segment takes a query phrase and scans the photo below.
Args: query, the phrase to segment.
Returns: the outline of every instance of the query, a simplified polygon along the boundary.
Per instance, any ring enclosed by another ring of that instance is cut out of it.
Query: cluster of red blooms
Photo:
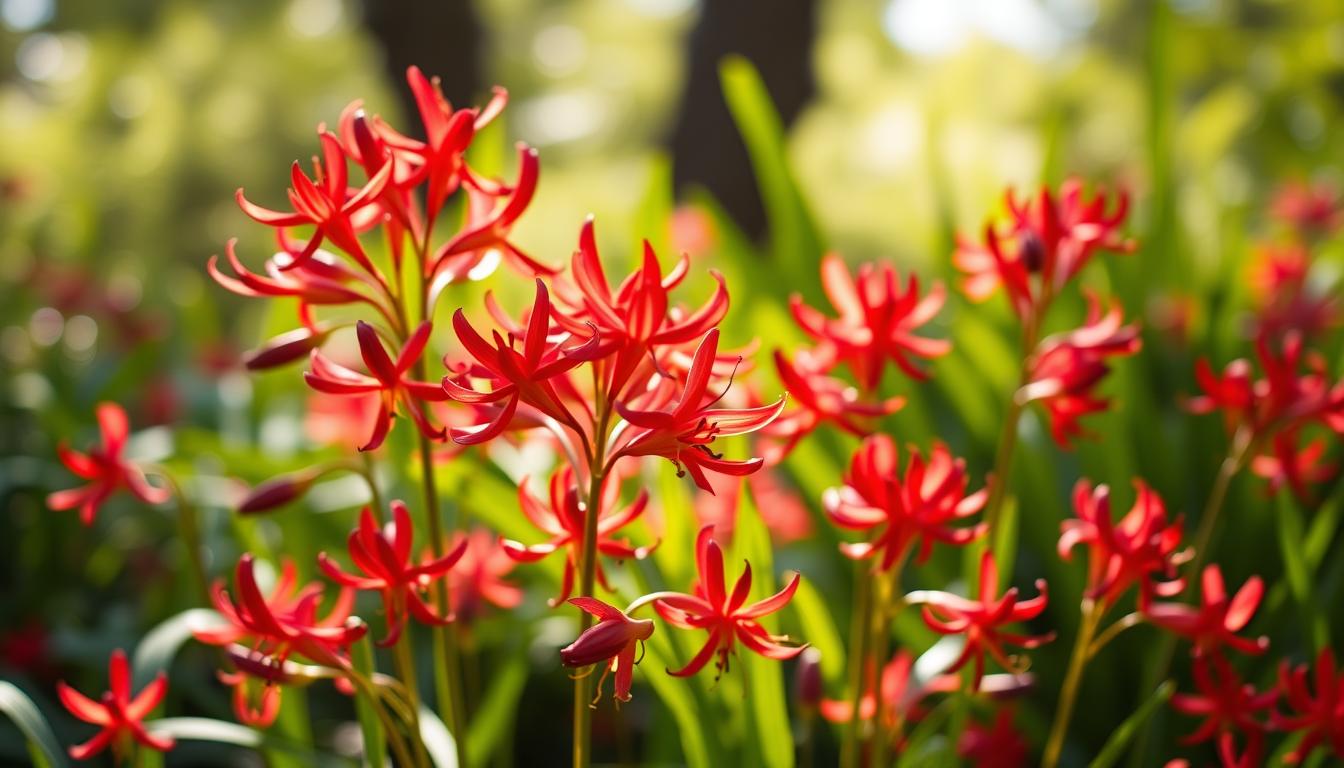
[[[489,604],[512,609],[523,595],[502,577],[514,566],[563,553],[562,582],[550,605],[579,608],[582,632],[559,653],[562,664],[614,674],[616,699],[629,701],[640,644],[652,636],[656,623],[633,615],[647,605],[670,627],[705,634],[703,645],[672,676],[695,675],[711,663],[722,676],[741,646],[767,659],[792,660],[804,649],[762,623],[792,600],[801,577],[754,601],[750,562],[729,589],[715,525],[702,526],[695,542],[696,580],[688,592],[660,591],[638,596],[624,611],[594,595],[616,593],[603,560],[645,559],[660,542],[639,545],[621,531],[644,516],[650,496],[624,487],[640,457],[662,457],[706,493],[782,460],[809,434],[826,426],[862,439],[842,483],[821,499],[828,519],[861,539],[840,546],[876,584],[873,610],[848,701],[814,699],[821,716],[836,722],[866,722],[897,751],[928,697],[960,690],[1009,695],[1031,685],[1027,661],[1009,648],[1035,649],[1055,637],[1011,628],[1038,620],[1047,606],[1046,583],[1037,580],[1032,598],[1004,584],[992,549],[982,551],[975,597],[928,589],[895,596],[906,561],[924,564],[937,546],[964,547],[989,537],[1004,476],[975,491],[965,462],[941,443],[908,449],[903,466],[894,439],[876,430],[905,400],[881,391],[889,366],[918,381],[928,377],[923,363],[950,351],[948,340],[919,335],[945,304],[941,284],[921,295],[917,277],[902,279],[890,264],[864,264],[853,273],[837,255],[821,260],[821,282],[834,316],[792,299],[792,316],[812,343],[773,358],[792,403],[731,391],[745,355],[722,350],[719,327],[730,305],[726,282],[715,272],[711,296],[694,309],[671,298],[691,270],[685,255],[667,272],[646,242],[638,268],[613,286],[599,257],[593,220],[583,223],[567,273],[522,251],[510,232],[533,198],[539,171],[537,152],[520,144],[518,177],[511,183],[482,176],[466,162],[471,139],[505,107],[503,90],[484,109],[454,109],[414,67],[408,74],[425,137],[411,138],[352,103],[333,132],[321,126],[311,175],[294,163],[287,212],[261,207],[237,192],[244,213],[273,230],[278,251],[255,272],[227,245],[228,272],[212,257],[207,270],[221,286],[242,296],[296,299],[299,327],[270,340],[245,359],[252,370],[308,360],[303,379],[314,392],[368,405],[372,418],[357,450],[378,452],[401,415],[413,422],[432,472],[431,446],[451,444],[454,452],[500,440],[543,439],[561,458],[543,499],[521,480],[519,510],[546,540],[528,545],[481,530],[440,535],[432,492],[424,513],[431,534],[418,553],[411,511],[400,501],[363,508],[346,546],[351,571],[323,551],[316,565],[338,588],[302,582],[288,560],[266,591],[266,566],[247,553],[236,562],[232,593],[221,579],[209,591],[221,624],[194,630],[199,641],[224,648],[238,719],[262,727],[277,718],[282,687],[329,679],[348,694],[363,682],[350,650],[370,629],[354,612],[357,591],[376,593],[386,622],[382,646],[403,643],[409,620],[434,627],[475,621]],[[1108,487],[1081,480],[1073,492],[1074,518],[1063,522],[1058,554],[1087,550],[1085,617],[1092,630],[1133,589],[1139,618],[1191,642],[1196,693],[1176,695],[1173,708],[1203,720],[1186,742],[1214,741],[1224,765],[1258,765],[1271,729],[1304,734],[1290,759],[1299,762],[1323,744],[1344,757],[1343,679],[1327,650],[1310,669],[1283,664],[1277,687],[1261,693],[1238,678],[1230,653],[1261,654],[1269,641],[1243,637],[1265,592],[1256,576],[1229,597],[1218,565],[1203,568],[1198,606],[1161,601],[1185,590],[1183,524],[1141,480],[1132,509],[1114,521]],[[1005,429],[1015,435],[1020,408],[1039,402],[1060,447],[1086,434],[1081,419],[1110,407],[1097,390],[1113,357],[1134,355],[1142,342],[1117,302],[1090,294],[1082,326],[1044,336],[1049,309],[1096,253],[1131,250],[1120,231],[1128,207],[1071,181],[1026,200],[1007,194],[1007,224],[986,226],[982,242],[961,241],[954,256],[967,296],[978,302],[1003,289],[1022,332],[1022,373]],[[1262,378],[1238,360],[1219,375],[1202,359],[1195,374],[1204,393],[1188,402],[1196,413],[1219,411],[1253,472],[1302,496],[1329,474],[1323,439],[1303,443],[1313,428],[1344,434],[1344,382],[1330,383],[1324,362],[1305,343],[1337,323],[1336,303],[1309,290],[1307,252],[1297,247],[1266,252],[1260,271],[1272,287],[1259,298],[1255,343]],[[109,495],[122,488],[151,505],[171,496],[123,455],[130,427],[119,406],[98,406],[102,445],[84,455],[61,446],[60,459],[90,485],[51,494],[52,509],[78,509],[86,526]],[[173,746],[142,723],[167,689],[162,676],[133,698],[124,654],[111,657],[111,690],[96,703],[62,684],[59,697],[77,717],[103,729],[72,756]],[[456,348],[434,369],[436,307],[451,285],[484,279],[505,262],[530,280],[532,304],[516,317],[486,293],[483,319],[457,308],[450,321]],[[914,657],[904,647],[887,661],[891,611],[915,604],[930,631],[960,639],[957,655],[929,681],[913,680]],[[1004,706],[990,723],[967,726],[957,751],[977,765],[1024,765],[1028,751]],[[260,512],[301,497],[322,472],[314,467],[254,488],[242,509]],[[759,458],[725,459],[720,439],[756,433]],[[1337,219],[1300,200],[1282,214],[1328,230]],[[328,341],[352,329],[360,360],[334,360]],[[434,230],[460,206],[464,223],[438,242]],[[333,308],[358,309],[360,317],[328,316]]]

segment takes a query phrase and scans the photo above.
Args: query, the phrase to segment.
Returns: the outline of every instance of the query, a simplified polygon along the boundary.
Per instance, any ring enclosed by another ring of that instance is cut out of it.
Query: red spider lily
[[[122,456],[129,431],[129,423],[125,411],[116,403],[104,402],[96,407],[96,416],[101,432],[101,445],[91,448],[87,454],[74,451],[61,442],[57,449],[60,460],[73,474],[92,482],[82,487],[53,492],[46,498],[49,509],[61,511],[79,507],[81,523],[91,526],[99,508],[117,489],[124,488],[146,504],[162,504],[172,496],[169,490],[150,485],[142,469]]]
[[[313,390],[306,399],[304,417],[304,431],[307,439],[321,446],[346,444],[352,434],[365,434],[374,429],[379,415],[381,398],[377,392],[352,395],[331,395]]]
[[[226,243],[225,256],[234,275],[227,275],[220,269],[218,256],[212,256],[207,263],[207,271],[215,282],[232,293],[251,298],[274,297],[291,297],[299,299],[302,305],[341,305],[360,302],[369,304],[390,317],[385,303],[363,292],[362,287],[378,287],[375,281],[343,264],[327,251],[318,251],[300,265],[288,252],[280,252],[265,262],[265,276],[249,270],[236,255],[236,237]]]
[[[171,749],[175,743],[173,738],[151,734],[144,728],[143,721],[161,702],[167,690],[167,677],[161,671],[155,679],[137,695],[131,696],[131,672],[125,653],[119,649],[111,655],[109,663],[109,691],[104,693],[97,702],[90,699],[63,682],[57,683],[57,693],[63,705],[78,719],[101,727],[100,732],[87,742],[69,748],[69,755],[76,760],[86,760],[102,752],[110,745],[119,762],[126,757],[134,742],[162,752]]]
[[[550,481],[549,507],[528,492],[525,479],[519,486],[519,504],[524,514],[532,524],[551,537],[547,542],[529,546],[507,539],[502,542],[505,553],[516,562],[536,562],[557,551],[564,550],[566,559],[560,595],[550,601],[551,606],[559,605],[571,595],[584,544],[585,524],[588,508],[580,499],[573,468],[566,466],[553,475]],[[597,547],[600,554],[619,559],[642,559],[657,546],[635,547],[627,540],[614,537],[617,531],[640,517],[648,505],[648,492],[641,492],[629,506],[618,511],[620,487],[618,482],[605,482],[598,508]],[[596,577],[604,589],[610,590],[600,558],[596,564]]]
[[[1088,200],[1079,181],[1070,179],[1062,185],[1057,198],[1044,186],[1034,200],[1019,202],[1011,189],[1004,195],[1012,221],[1006,230],[997,230],[993,224],[986,225],[983,245],[964,240],[959,241],[953,263],[966,275],[962,289],[972,300],[985,300],[1002,285],[1015,312],[1023,322],[1036,322],[1055,295],[1090,259],[1097,250],[1124,252],[1134,249],[1132,242],[1121,238],[1119,231],[1127,212],[1129,198],[1121,192],[1114,211],[1108,214],[1105,193],[1099,192]],[[1033,283],[1032,275],[1039,275],[1039,282]]]
[[[1224,646],[1249,654],[1259,654],[1268,648],[1269,639],[1263,636],[1253,639],[1236,636],[1250,621],[1264,594],[1264,585],[1259,576],[1251,576],[1230,600],[1227,595],[1221,570],[1215,563],[1203,569],[1201,580],[1201,607],[1170,603],[1155,603],[1147,607],[1144,614],[1153,623],[1193,642],[1197,654],[1217,652]]]
[[[1337,191],[1329,184],[1310,184],[1303,182],[1284,183],[1276,192],[1270,207],[1275,218],[1308,235],[1326,235],[1337,229],[1342,219]]]
[[[924,714],[920,708],[921,702],[930,695],[955,691],[960,685],[960,679],[953,675],[940,675],[924,683],[912,678],[915,657],[906,649],[900,649],[882,669],[876,681],[876,692],[871,684],[861,697],[859,704],[859,719],[866,721],[877,719],[887,731],[897,732],[904,722],[921,719]],[[853,701],[825,699],[820,703],[820,713],[827,720],[834,723],[849,722],[853,716]],[[871,663],[866,679],[872,680]]]
[[[821,262],[821,284],[839,317],[829,318],[806,304],[796,295],[791,298],[790,307],[796,321],[811,337],[834,347],[836,358],[847,365],[864,392],[873,392],[880,382],[885,363],[890,359],[910,378],[922,380],[928,375],[915,365],[910,357],[933,358],[946,354],[951,348],[950,341],[917,336],[913,332],[930,321],[942,307],[946,296],[942,284],[935,283],[924,297],[919,297],[919,279],[911,274],[902,293],[899,275],[891,264],[864,264],[859,269],[856,281],[841,257],[830,253]]]
[[[365,253],[358,239],[358,233],[376,225],[382,213],[377,201],[391,176],[392,164],[386,164],[362,188],[352,189],[347,186],[348,172],[346,158],[336,135],[324,130],[319,133],[323,156],[321,161],[314,160],[315,179],[306,175],[297,161],[291,167],[291,186],[288,195],[294,211],[289,213],[271,210],[252,203],[246,199],[242,187],[236,191],[236,202],[248,216],[260,223],[277,228],[285,228],[302,225],[314,225],[317,231],[284,269],[293,269],[308,262],[324,240],[329,240],[352,257],[370,274],[378,274],[376,269]]]
[[[881,554],[878,569],[890,570],[918,544],[917,561],[923,563],[929,556],[936,541],[961,546],[984,534],[987,529],[986,522],[958,528],[954,523],[972,516],[982,508],[987,498],[986,489],[967,495],[968,478],[964,460],[952,457],[945,445],[936,443],[927,460],[912,448],[903,477],[898,472],[898,451],[890,436],[878,434],[866,439],[854,455],[843,487],[828,489],[822,503],[830,519],[841,527],[861,531],[878,530],[876,538],[867,542],[841,544],[841,550],[853,559],[869,558]]]
[[[377,643],[384,648],[395,644],[403,631],[408,613],[420,622],[430,625],[443,625],[452,621],[452,615],[439,616],[422,600],[422,595],[434,582],[443,578],[461,557],[467,545],[464,539],[450,552],[436,559],[427,558],[418,565],[411,563],[414,529],[406,504],[394,500],[391,505],[393,519],[380,529],[371,509],[367,507],[362,510],[358,528],[348,536],[348,551],[353,563],[365,575],[357,576],[346,573],[323,552],[319,554],[318,564],[327,576],[345,587],[357,590],[378,590],[381,594],[388,627],[387,637]]]
[[[1301,446],[1298,430],[1290,429],[1274,435],[1269,452],[1253,458],[1250,467],[1254,474],[1267,480],[1267,493],[1272,496],[1285,486],[1289,487],[1297,498],[1306,502],[1311,498],[1310,485],[1324,482],[1334,476],[1337,468],[1333,462],[1322,462],[1328,444],[1322,439],[1317,439]]]
[[[1332,294],[1314,295],[1308,283],[1308,275],[1311,265],[1310,255],[1304,246],[1297,244],[1285,246],[1266,245],[1257,249],[1248,282],[1252,292],[1256,313],[1255,322],[1256,332],[1274,338],[1281,338],[1294,330],[1307,338],[1316,337],[1341,323],[1339,302]]]
[[[1169,522],[1164,501],[1141,480],[1134,480],[1136,502],[1117,524],[1112,519],[1108,486],[1102,484],[1091,489],[1087,480],[1081,480],[1074,486],[1073,501],[1076,518],[1063,521],[1058,547],[1060,557],[1069,560],[1075,547],[1080,544],[1088,548],[1088,567],[1087,596],[1109,607],[1132,586],[1138,585],[1138,603],[1141,609],[1148,606],[1153,596],[1172,597],[1184,590],[1184,580],[1178,577],[1177,567],[1189,557],[1189,552],[1178,550],[1182,535],[1182,521]]]
[[[379,414],[371,437],[359,450],[363,451],[374,450],[381,446],[391,428],[398,401],[410,416],[424,436],[441,441],[446,435],[446,430],[432,426],[419,401],[443,401],[449,397],[439,385],[408,378],[408,374],[423,353],[432,329],[430,322],[423,323],[412,333],[394,362],[389,356],[372,325],[360,321],[356,326],[361,355],[371,375],[365,375],[335,363],[318,351],[311,354],[311,370],[304,374],[305,381],[315,390],[334,395],[363,395],[377,392],[381,398]]]
[[[813,530],[811,512],[801,500],[796,490],[784,483],[779,474],[766,467],[745,478],[717,475],[708,476],[714,488],[713,492],[698,490],[692,502],[696,518],[701,526],[712,524],[722,537],[731,539],[736,527],[744,493],[749,489],[756,513],[769,531],[772,542],[781,545],[810,538]]]
[[[522,337],[522,353],[516,350],[518,336],[510,330],[507,341],[497,330],[493,334],[494,345],[487,343],[466,319],[461,309],[456,310],[453,322],[456,335],[477,364],[469,369],[470,376],[493,379],[496,386],[489,392],[478,392],[445,376],[442,384],[448,396],[457,401],[470,404],[504,402],[493,420],[480,425],[452,430],[452,440],[463,445],[479,444],[494,438],[508,427],[520,401],[532,406],[548,416],[582,433],[582,428],[563,402],[552,380],[601,353],[600,337],[596,334],[578,347],[563,348],[565,338],[552,344],[548,336],[551,307],[549,293],[539,277],[536,282],[536,295],[526,330]]]
[[[710,408],[723,394],[709,399],[707,392],[717,352],[719,329],[712,329],[699,344],[680,396],[674,406],[667,397],[667,402],[649,404],[657,410],[636,410],[617,400],[616,409],[629,424],[628,437],[621,448],[612,455],[612,462],[623,456],[662,456],[676,465],[679,477],[688,472],[699,488],[713,492],[705,471],[737,476],[747,475],[759,469],[763,462],[759,457],[743,461],[724,460],[708,447],[716,438],[745,434],[758,430],[773,421],[785,407],[783,396],[774,404],[752,408]]]
[[[553,275],[560,269],[541,263],[509,241],[512,227],[530,203],[536,188],[539,169],[537,151],[520,142],[517,147],[520,161],[519,177],[504,205],[499,207],[492,196],[480,194],[472,198],[473,205],[469,206],[469,221],[466,228],[442,246],[428,265],[427,275],[431,279],[451,264],[454,256],[497,250],[507,259],[519,266],[521,273],[532,275]]]
[[[769,597],[749,605],[745,604],[751,588],[751,570],[748,562],[730,594],[725,589],[723,554],[719,544],[713,540],[713,526],[704,526],[697,537],[696,558],[699,577],[693,594],[662,593],[653,606],[663,619],[673,626],[684,629],[703,629],[710,633],[705,645],[683,668],[668,674],[681,677],[695,675],[714,657],[719,676],[728,670],[730,655],[735,653],[735,642],[739,641],[750,650],[770,659],[785,660],[795,658],[806,646],[784,645],[790,638],[770,634],[757,620],[780,609],[790,601],[800,582],[800,575],[795,573],[784,589]]]
[[[1050,417],[1052,436],[1061,447],[1067,448],[1072,438],[1085,434],[1078,422],[1082,416],[1107,409],[1108,401],[1095,394],[1095,388],[1110,370],[1105,361],[1106,357],[1135,354],[1141,347],[1137,326],[1123,326],[1120,307],[1116,303],[1103,315],[1098,301],[1089,295],[1089,312],[1085,325],[1072,331],[1047,338],[1042,341],[1028,362],[1028,382],[1015,394],[1019,402],[1041,401]]]
[[[946,635],[964,635],[964,648],[946,671],[954,672],[973,659],[972,691],[979,691],[987,654],[1007,670],[1017,672],[1024,666],[1017,658],[1006,655],[1003,645],[1010,644],[1032,649],[1054,639],[1054,632],[1033,636],[1005,632],[1000,628],[1007,624],[1033,619],[1043,611],[1047,604],[1046,584],[1044,580],[1037,580],[1038,597],[1019,601],[1017,587],[1010,588],[999,598],[994,597],[998,590],[998,571],[991,550],[982,555],[980,570],[979,597],[975,600],[940,591],[916,592],[907,595],[906,602],[923,605],[922,618],[933,631]]]
[[[858,389],[841,380],[824,374],[814,368],[810,358],[805,362],[801,356],[793,363],[779,350],[775,350],[774,359],[780,380],[798,407],[783,414],[761,432],[763,436],[781,439],[781,444],[772,447],[765,459],[768,465],[779,462],[805,437],[824,423],[831,423],[849,433],[862,437],[871,433],[877,420],[894,413],[904,406],[906,398],[897,396],[874,402],[864,402]]]
[[[728,309],[729,297],[724,279],[716,271],[710,273],[718,285],[713,296],[700,308],[676,318],[669,315],[669,291],[681,282],[688,270],[688,260],[683,256],[671,273],[664,277],[652,247],[645,241],[641,267],[612,291],[597,251],[593,220],[590,216],[581,229],[579,245],[572,259],[573,285],[557,281],[557,299],[567,310],[555,313],[555,319],[563,328],[577,335],[588,335],[594,327],[611,350],[600,374],[607,396],[619,399],[633,376],[654,347],[685,344],[701,337],[722,320]]]
[[[1013,722],[1013,712],[1006,708],[997,710],[993,724],[987,727],[975,722],[968,725],[958,741],[957,754],[978,768],[1018,768],[1029,765],[1030,746]]]
[[[1250,363],[1241,358],[1229,364],[1221,375],[1215,374],[1207,360],[1201,358],[1196,365],[1196,378],[1204,394],[1188,400],[1188,409],[1197,414],[1222,410],[1229,432],[1245,427],[1256,437],[1318,421],[1338,433],[1344,434],[1344,380],[1331,386],[1328,381],[1324,361],[1314,354],[1304,354],[1302,336],[1292,331],[1282,341],[1281,352],[1276,352],[1274,343],[1263,333],[1255,341],[1256,351],[1264,376],[1253,381]],[[1307,370],[1301,373],[1304,356]]]
[[[1292,765],[1303,763],[1318,747],[1324,745],[1335,758],[1344,760],[1344,676],[1339,675],[1333,650],[1324,647],[1317,656],[1314,671],[1306,663],[1293,669],[1285,659],[1280,665],[1279,679],[1290,714],[1272,713],[1272,723],[1280,730],[1304,733],[1301,740],[1283,762]],[[1311,693],[1314,681],[1315,694]]]
[[[1206,654],[1194,660],[1193,675],[1198,694],[1174,694],[1171,699],[1171,708],[1183,714],[1204,719],[1198,728],[1180,741],[1185,744],[1195,744],[1215,739],[1222,733],[1239,733],[1244,735],[1248,746],[1262,744],[1266,725],[1256,717],[1256,713],[1273,707],[1278,697],[1277,687],[1264,692],[1257,692],[1254,686],[1241,680],[1226,659],[1216,654]]]
[[[599,619],[598,623],[586,630],[572,643],[560,651],[562,662],[565,666],[580,668],[609,661],[596,688],[598,699],[607,674],[615,672],[615,697],[620,701],[629,701],[633,670],[638,661],[635,656],[637,645],[650,638],[655,629],[653,620],[634,619],[618,609],[592,597],[574,597],[567,601]]]
[[[273,684],[283,678],[284,664],[294,653],[324,666],[345,669],[350,665],[344,649],[367,633],[367,625],[351,616],[355,592],[347,588],[341,590],[326,617],[319,619],[316,614],[323,596],[322,586],[317,582],[299,588],[293,562],[286,562],[270,595],[264,595],[257,583],[254,571],[255,561],[249,553],[240,558],[235,573],[238,601],[231,599],[221,580],[212,587],[212,602],[226,622],[225,626],[192,630],[196,639],[209,645],[226,646],[243,642],[263,660],[243,671]],[[244,721],[253,721],[258,711],[275,715],[279,702],[252,707],[240,696],[235,696],[237,715]],[[264,695],[279,696],[278,691],[268,686]],[[236,682],[238,678],[230,676],[227,682]]]
[[[466,546],[458,563],[448,574],[450,605],[458,623],[468,627],[484,614],[487,603],[501,609],[507,610],[517,607],[523,599],[522,590],[502,578],[513,569],[514,561],[500,545],[496,536],[486,528],[476,528],[469,534],[456,534],[454,549],[464,540]]]

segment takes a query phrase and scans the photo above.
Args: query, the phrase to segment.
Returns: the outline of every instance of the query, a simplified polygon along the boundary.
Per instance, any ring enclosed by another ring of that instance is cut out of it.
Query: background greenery
[[[1196,516],[1225,448],[1218,420],[1187,417],[1178,406],[1200,354],[1220,363],[1245,352],[1246,260],[1255,241],[1279,237],[1264,214],[1271,191],[1286,178],[1340,182],[1338,116],[1344,101],[1344,12],[1333,0],[1129,2],[1094,0],[828,0],[818,4],[812,64],[819,90],[784,136],[749,67],[726,70],[730,101],[756,160],[769,226],[756,245],[693,189],[681,194],[694,205],[674,219],[669,158],[661,148],[678,109],[686,37],[699,12],[695,0],[479,1],[486,79],[511,89],[507,125],[484,138],[480,162],[508,170],[508,144],[522,138],[542,150],[542,185],[516,239],[551,262],[568,258],[584,214],[597,213],[604,255],[621,262],[645,236],[661,248],[693,247],[697,265],[725,270],[735,295],[726,333],[734,343],[760,337],[766,351],[802,340],[785,315],[789,292],[816,293],[815,262],[823,245],[856,260],[891,258],[906,269],[950,281],[952,233],[977,231],[1007,184],[1024,188],[1074,175],[1131,190],[1138,253],[1089,268],[1083,281],[1112,288],[1145,326],[1145,351],[1119,365],[1106,386],[1117,407],[1090,422],[1100,438],[1064,454],[1029,413],[1013,479],[1020,545],[1014,581],[1049,578],[1053,599],[1043,623],[1060,630],[1062,647],[1035,656],[1041,686],[1018,720],[1041,743],[1075,625],[1083,572],[1053,555],[1070,485],[1082,475],[1123,488],[1142,475],[1179,511]],[[202,264],[232,235],[255,257],[270,245],[232,202],[239,185],[263,203],[279,201],[288,162],[314,152],[313,128],[358,96],[383,115],[402,117],[376,41],[360,23],[360,8],[337,0],[57,2],[2,0],[0,10],[0,362],[5,395],[0,426],[0,672],[37,700],[65,745],[86,733],[53,704],[53,680],[101,686],[110,649],[134,646],[151,627],[193,604],[190,585],[180,578],[171,508],[152,512],[118,498],[91,529],[43,508],[44,494],[71,482],[55,459],[56,439],[91,440],[93,403],[109,398],[126,404],[138,429],[135,451],[192,472],[219,574],[242,547],[280,548],[310,568],[314,551],[338,545],[357,500],[336,491],[261,521],[239,521],[228,512],[238,486],[308,462],[320,452],[303,436],[304,389],[295,370],[247,377],[237,355],[289,321],[286,311],[236,301],[206,280]],[[1329,488],[1318,512],[1266,499],[1259,481],[1239,479],[1215,554],[1233,584],[1256,572],[1275,585],[1252,630],[1274,629],[1274,657],[1306,658],[1319,638],[1298,629],[1323,619],[1336,629],[1344,559],[1331,558],[1342,500]],[[564,747],[569,685],[554,656],[573,628],[545,608],[556,573],[523,567],[512,578],[530,590],[519,620],[497,619],[482,626],[478,711],[490,716],[476,753],[535,760]],[[937,325],[956,342],[928,385],[887,382],[913,402],[888,425],[901,442],[947,441],[982,477],[1018,366],[1008,311],[999,300],[978,308],[953,297]],[[693,762],[731,753],[770,762],[771,715],[712,718],[705,708],[740,701],[731,680],[719,688],[667,682],[655,657],[628,708],[598,715],[598,756]],[[1153,634],[1133,630],[1089,669],[1065,762],[1082,765],[1151,691],[1137,684]],[[791,632],[824,646],[829,627],[847,627],[846,600],[850,580],[828,524],[816,518],[813,538],[774,549],[775,570],[800,568],[814,593],[784,619]],[[224,690],[210,681],[211,654],[191,647],[174,664],[169,712],[229,718]],[[788,462],[787,479],[815,516],[821,490],[838,482],[851,445],[821,436]],[[497,469],[459,498],[466,514],[522,537],[508,479]],[[348,703],[314,695],[318,745],[340,745]],[[957,557],[944,557],[907,579],[906,588],[943,587],[961,571]],[[1179,724],[1155,730],[1141,765],[1175,753]],[[1317,279],[1333,285],[1342,259],[1337,242],[1321,243]],[[1291,595],[1282,576],[1281,537],[1306,567]],[[898,623],[898,639],[918,651],[934,640],[916,621]],[[0,756],[25,760],[19,732],[0,725]],[[665,545],[656,566],[662,575],[686,568],[685,554]],[[686,487],[666,481],[664,507],[690,502]],[[1273,657],[1245,667],[1252,679],[1271,679]],[[1081,305],[1060,307],[1057,323],[1077,323]],[[470,468],[446,469],[459,489]],[[1338,338],[1326,354],[1338,367]]]

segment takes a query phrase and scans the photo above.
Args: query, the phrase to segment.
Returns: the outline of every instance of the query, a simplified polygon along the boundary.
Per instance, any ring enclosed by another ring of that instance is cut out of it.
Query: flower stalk
[[[1085,668],[1093,653],[1093,641],[1105,610],[1104,604],[1089,598],[1083,598],[1079,628],[1044,753],[1042,763],[1043,768],[1055,768],[1058,764]]]

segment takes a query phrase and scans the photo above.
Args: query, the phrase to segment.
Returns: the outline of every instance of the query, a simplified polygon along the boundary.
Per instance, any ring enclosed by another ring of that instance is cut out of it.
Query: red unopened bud
[[[361,164],[371,175],[381,168],[384,162],[384,153],[381,144],[370,127],[368,117],[362,109],[355,112],[352,123],[354,139],[359,152]]]
[[[238,507],[239,513],[250,514],[270,511],[290,503],[306,494],[316,480],[322,473],[324,469],[315,467],[275,477],[257,485],[252,489]]]
[[[317,329],[302,327],[279,335],[265,342],[261,347],[246,354],[243,361],[248,370],[263,370],[278,367],[307,357],[310,352],[323,344],[330,333],[330,329]]]
[[[596,688],[600,698],[603,681],[609,673],[615,672],[615,695],[618,700],[629,701],[633,667],[637,663],[636,650],[639,643],[648,639],[654,631],[653,621],[633,619],[619,609],[590,597],[576,597],[567,601],[599,619],[598,623],[584,632],[572,643],[560,651],[562,662],[568,667],[583,667],[600,663],[607,666]]]
[[[801,708],[808,711],[813,711],[819,706],[824,694],[820,664],[821,660],[821,653],[814,647],[809,647],[803,651],[799,658],[795,671],[795,695],[798,703]]]

